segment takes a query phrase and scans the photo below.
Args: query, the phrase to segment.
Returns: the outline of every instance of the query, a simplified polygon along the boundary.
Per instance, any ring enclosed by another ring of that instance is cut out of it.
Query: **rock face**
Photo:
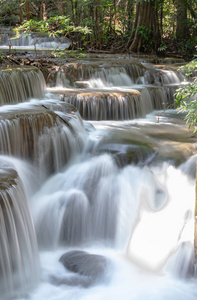
[[[74,279],[73,283],[67,281],[61,282],[66,284],[73,285],[81,285],[85,287],[87,287],[93,284],[97,281],[101,279],[104,274],[106,270],[107,265],[107,261],[106,258],[100,255],[92,254],[90,254],[84,251],[80,251],[76,250],[74,251],[70,251],[64,254],[60,257],[60,261],[64,266],[66,269],[81,276],[81,281],[79,277],[77,281],[76,278],[72,278]]]

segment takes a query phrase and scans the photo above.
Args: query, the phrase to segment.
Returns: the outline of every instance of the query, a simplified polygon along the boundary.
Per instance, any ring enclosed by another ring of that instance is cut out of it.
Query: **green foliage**
[[[21,33],[25,34],[29,34],[33,32],[37,32],[40,34],[46,34],[50,36],[66,35],[67,34],[71,32],[77,32],[81,33],[85,35],[91,33],[91,31],[87,26],[83,27],[79,26],[75,27],[70,18],[65,16],[54,16],[56,17],[51,17],[46,21],[40,20],[42,21],[37,21],[33,19],[24,21],[22,24],[18,26],[14,29],[16,33],[16,37],[18,37]]]
[[[179,46],[178,53],[180,53],[182,55],[188,56],[188,57],[192,54],[194,53],[197,40],[196,38],[190,37],[190,38],[183,40],[179,42]],[[192,56],[194,55],[191,55]]]
[[[74,25],[70,18],[65,16],[54,16],[56,17],[51,17],[47,20],[45,21],[41,20],[41,21],[34,20],[32,19],[28,21],[24,21],[21,25],[17,26],[14,30],[16,34],[14,38],[19,38],[23,33],[27,36],[32,33],[37,33],[40,35],[45,35],[57,37],[58,36],[68,36],[71,40],[71,33],[78,33],[85,36],[86,35],[91,33],[91,31],[88,27],[74,26]],[[37,35],[34,39],[34,42],[35,52],[36,50],[36,45],[41,37]],[[62,43],[60,42],[59,46]],[[37,56],[37,52],[36,52],[36,56]]]
[[[52,56],[58,58],[68,58],[66,57],[73,58],[83,58],[87,57],[87,54],[79,51],[83,49],[79,49],[77,50],[67,50],[66,52],[64,51],[59,51],[59,50],[52,52]]]
[[[166,42],[162,42],[160,46],[159,46],[157,50],[160,52],[166,51],[167,47],[168,46],[164,43]]]
[[[142,26],[138,26],[137,31],[138,36],[142,37],[143,41],[142,47],[143,51],[147,52],[151,50],[152,49],[153,41],[153,33],[151,29],[152,28],[146,27],[148,26],[140,25]]]
[[[163,7],[162,5],[163,11],[163,21],[162,19],[163,27],[163,37],[166,38],[175,39],[176,35],[176,15],[175,13],[176,9],[175,5],[175,1],[163,0]]]
[[[193,60],[189,63],[188,64],[183,66],[179,68],[182,72],[184,72],[187,78],[192,77],[193,77],[197,76],[197,60],[195,59]],[[196,57],[196,56],[197,55],[193,56]]]
[[[75,43],[74,47],[95,48],[104,50],[124,48],[130,37],[137,11],[135,8],[136,4],[142,0],[121,0],[117,1],[113,0],[76,0],[68,1],[64,0],[60,1],[52,0],[48,1],[26,0],[0,0],[0,20],[1,26],[15,26],[24,20],[31,18],[32,20],[26,21],[21,25],[17,26],[18,35],[22,32],[27,35],[32,32],[36,32],[51,35],[66,35]],[[177,4],[181,1],[159,0],[143,0],[149,2],[154,2],[159,13],[158,25],[162,35],[162,40],[165,40],[171,51],[178,51],[182,55],[187,55],[188,51],[193,55],[197,41],[197,4],[196,0],[189,0],[187,10],[188,34],[188,38],[177,45],[175,42],[176,37],[177,15]],[[162,52],[166,50],[165,44],[162,44],[158,47],[160,41],[155,41],[154,34],[147,26],[138,26],[137,31],[139,38],[143,38],[143,45],[141,50],[151,51],[154,44]]]
[[[20,1],[18,0],[13,1],[11,0],[0,0],[0,24],[2,25],[6,25],[11,26],[17,22],[18,22],[19,18],[18,14],[18,10]]]
[[[48,23],[47,25],[46,21],[37,21],[32,19],[28,21],[27,20],[25,21],[20,25],[14,28],[16,35],[14,38],[18,38],[22,34],[28,35],[33,32],[39,32],[41,34],[45,33],[49,33],[50,31],[48,29]]]
[[[152,31],[149,27],[145,26],[138,26],[137,30],[137,34],[142,36],[145,40],[150,42],[150,38],[152,34]]]
[[[194,78],[194,80],[179,88],[176,92],[175,97],[175,101],[179,110],[179,111],[187,113],[185,118],[188,125],[191,130],[192,128],[193,132],[197,132],[197,78]],[[187,74],[190,75],[192,71],[197,71],[197,60],[193,60],[192,62],[185,67],[186,69]]]

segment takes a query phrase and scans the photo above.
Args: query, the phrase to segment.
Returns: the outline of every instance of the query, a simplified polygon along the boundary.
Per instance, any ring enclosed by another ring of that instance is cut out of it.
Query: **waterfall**
[[[145,116],[147,111],[145,105],[143,106],[141,98],[140,93],[135,90],[127,90],[129,91],[105,92],[83,92],[69,95],[68,93],[65,94],[62,100],[75,106],[78,110],[83,119],[88,120],[121,120],[132,119],[141,117]]]
[[[37,244],[33,225],[22,181],[15,168],[12,160],[5,157],[1,157],[0,166],[0,176],[1,180],[0,189],[0,263],[0,285],[1,297],[13,297],[18,294],[25,293],[38,282],[39,266]]]
[[[33,69],[40,79],[36,81],[27,79],[32,69],[19,69],[1,71],[2,79],[0,118],[0,193],[1,197],[0,212],[0,291],[2,299],[45,300],[77,299],[82,300],[120,299],[131,300],[196,300],[196,265],[194,257],[194,211],[196,144],[197,134],[188,131],[182,114],[177,115],[174,109],[162,111],[173,104],[173,90],[183,79],[178,73],[163,67],[154,66],[131,59],[91,59],[67,64],[61,67],[56,79],[65,83],[67,87],[45,90],[44,85],[38,97],[38,81],[42,81],[38,70]]]
[[[126,59],[116,61],[109,59],[105,61],[92,61],[86,64],[81,62],[72,63],[67,63],[58,70],[56,78],[56,86],[76,86],[79,81],[90,81],[89,86],[99,87],[94,85],[94,81],[100,79],[103,83],[105,87],[124,86],[130,86],[133,84],[153,84],[157,86],[159,85],[161,86],[169,84],[179,84],[184,81],[184,77],[181,73],[177,71],[167,70],[160,68],[156,68],[151,65],[143,64],[133,59],[128,60]]]
[[[1,42],[0,48],[2,47],[4,48],[10,45],[15,49],[21,48],[26,49],[33,49],[35,44],[37,49],[66,49],[70,46],[70,42],[68,38],[52,37],[44,36],[34,33],[28,35],[24,34],[17,38],[9,37],[13,35],[11,34],[4,34],[3,38]]]
[[[17,68],[13,70],[9,69],[1,70],[0,73],[0,105],[11,104],[16,103],[23,102],[31,98],[39,98],[43,97],[45,88],[45,81],[41,71],[36,68]]]
[[[149,64],[142,64],[134,59],[128,60],[126,59],[117,61],[108,59],[109,60],[91,61],[87,64],[81,62],[71,63],[67,63],[59,69],[55,77],[57,90],[59,94],[63,93],[62,100],[72,104],[79,110],[82,117],[86,120],[125,120],[142,117],[156,109],[161,110],[174,106],[174,94],[177,88],[185,78],[181,73],[163,68],[156,68]],[[83,87],[82,91],[75,88],[77,87]],[[137,90],[138,92],[138,100],[136,100]],[[117,89],[116,97],[114,94]]]
[[[83,130],[83,125],[80,117],[72,106],[65,105],[65,103],[59,104],[59,108],[65,112],[63,117],[59,116],[60,112],[55,113],[52,109],[57,109],[54,102],[48,102],[44,101],[44,107],[40,103],[29,105],[27,103],[14,106],[4,106],[0,111],[1,115],[0,126],[0,140],[1,138],[0,151],[3,154],[12,155],[32,161],[35,165],[40,167],[45,173],[51,173],[59,170],[73,157],[83,149],[83,141],[85,134]],[[63,119],[66,115],[67,111],[67,119]]]
[[[110,157],[104,156],[101,158],[92,158],[91,160],[70,168],[66,171],[54,178],[55,186],[48,182],[43,188],[38,195],[35,196],[34,206],[36,203],[35,222],[39,240],[41,247],[56,247],[61,244],[66,245],[78,245],[89,242],[93,240],[99,241],[101,239],[114,241],[116,230],[116,213],[117,215],[116,190],[113,186],[114,173],[116,168]],[[106,185],[103,191],[104,180],[106,180]],[[46,236],[46,230],[51,233]]]
[[[129,86],[136,82],[140,76],[144,76],[146,69],[139,61],[134,60],[130,61],[125,60],[121,60],[117,62],[113,60],[114,61],[107,60],[107,62],[91,62],[87,64],[80,63],[68,63],[59,69],[56,79],[56,86],[76,86],[76,81],[86,81],[91,79],[92,81],[96,80],[100,78],[102,82],[103,82],[105,86]]]

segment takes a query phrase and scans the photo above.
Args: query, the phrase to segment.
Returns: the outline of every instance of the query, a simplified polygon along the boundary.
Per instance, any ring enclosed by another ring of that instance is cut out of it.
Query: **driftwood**
[[[6,59],[12,63],[19,65],[20,65],[20,62],[19,62],[15,59],[9,56],[7,56]]]

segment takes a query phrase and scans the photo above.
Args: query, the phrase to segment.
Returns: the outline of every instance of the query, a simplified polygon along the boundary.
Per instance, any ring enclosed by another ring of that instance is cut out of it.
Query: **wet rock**
[[[130,145],[128,144],[120,144],[113,142],[112,143],[108,143],[100,145],[98,148],[98,152],[100,153],[104,152],[105,153],[110,153],[114,158],[116,162],[119,167],[123,167],[127,165],[132,163],[133,164],[144,165],[151,162],[155,157],[156,156],[156,152],[152,147],[151,149],[151,145],[146,145],[134,143]]]
[[[107,262],[106,258],[100,255],[92,254],[90,254],[84,251],[74,250],[75,251],[70,251],[66,253],[61,256],[59,261],[63,264],[66,269],[81,276],[79,277],[73,277],[69,279],[67,278],[60,281],[61,285],[62,283],[70,285],[81,285],[85,287],[86,287],[95,283],[95,282],[100,280],[104,275],[106,270],[107,264]]]

